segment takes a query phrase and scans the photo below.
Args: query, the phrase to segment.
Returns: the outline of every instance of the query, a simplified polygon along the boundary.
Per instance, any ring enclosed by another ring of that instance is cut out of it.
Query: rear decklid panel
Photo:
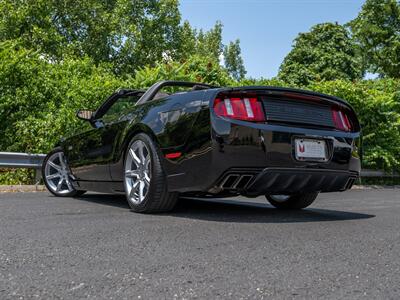
[[[252,96],[256,97],[262,104],[265,115],[265,123],[273,125],[287,125],[296,127],[313,127],[317,129],[330,130],[335,130],[335,126],[334,117],[332,111],[336,109],[344,111],[348,116],[352,124],[351,132],[360,132],[360,126],[358,120],[354,111],[350,105],[342,99],[328,95],[304,90],[288,88],[270,87],[251,86],[249,87],[242,87],[216,90],[216,92],[211,100],[212,102],[215,98],[232,97],[241,97],[241,95]]]
[[[332,116],[330,105],[326,104],[322,104],[308,103],[304,101],[296,101],[292,99],[283,97],[274,97],[262,96],[261,98],[265,112],[266,120],[268,122],[280,122],[298,124],[303,124],[318,125],[331,128],[335,127]]]

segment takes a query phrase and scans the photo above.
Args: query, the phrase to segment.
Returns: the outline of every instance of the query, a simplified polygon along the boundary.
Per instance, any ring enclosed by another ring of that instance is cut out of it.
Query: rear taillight
[[[217,98],[214,102],[214,110],[216,115],[229,118],[247,121],[260,122],[265,121],[265,116],[263,111],[262,104],[255,98],[222,98],[224,99]]]
[[[332,116],[334,124],[336,129],[343,131],[350,131],[352,130],[352,126],[347,114],[342,110],[341,110],[338,108],[332,108]]]

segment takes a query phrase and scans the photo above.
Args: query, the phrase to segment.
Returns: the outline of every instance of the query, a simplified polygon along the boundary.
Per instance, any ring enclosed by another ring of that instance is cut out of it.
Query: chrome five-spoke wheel
[[[51,192],[56,195],[70,195],[76,191],[73,186],[71,182],[71,174],[66,162],[65,156],[62,151],[58,151],[53,153],[46,159],[44,169],[44,178],[46,185]]]
[[[141,204],[146,197],[148,193],[150,188],[151,174],[151,158],[149,150],[145,143],[141,140],[135,140],[130,146],[126,157],[125,168],[125,185],[128,201],[134,204]]]

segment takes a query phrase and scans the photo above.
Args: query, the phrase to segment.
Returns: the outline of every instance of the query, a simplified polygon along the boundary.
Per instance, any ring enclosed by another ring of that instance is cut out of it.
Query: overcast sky
[[[292,42],[299,32],[308,31],[313,25],[324,22],[338,22],[342,25],[356,17],[364,1],[359,0],[231,0],[181,0],[180,7],[183,19],[189,20],[192,25],[197,28],[210,29],[218,19],[224,24],[223,43],[239,38],[241,42],[242,54],[247,72],[247,76],[258,78],[262,77],[269,78],[276,76],[280,65],[284,58],[291,49]]]

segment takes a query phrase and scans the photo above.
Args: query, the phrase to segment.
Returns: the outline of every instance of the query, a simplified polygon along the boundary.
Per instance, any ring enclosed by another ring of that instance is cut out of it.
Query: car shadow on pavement
[[[201,199],[185,198],[180,200],[174,211],[169,213],[169,215],[177,217],[198,219],[202,220],[224,222],[253,223],[285,223],[308,222],[335,221],[351,220],[372,218],[376,215],[362,213],[336,210],[315,208],[309,208],[295,211],[279,210],[267,204],[250,202],[246,202],[238,200],[224,199]]]
[[[267,204],[228,199],[206,199],[186,198],[186,197],[179,200],[178,204],[173,211],[166,213],[158,214],[161,216],[167,216],[190,219],[195,219],[208,221],[227,222],[250,223],[285,223],[308,222],[335,221],[366,219],[376,217],[374,215],[356,212],[316,208],[311,207],[300,211],[284,211],[276,209]],[[98,204],[130,209],[125,196],[98,194],[87,194],[76,199]]]
[[[106,205],[116,207],[130,209],[130,208],[127,202],[125,195],[107,194],[92,194],[88,193],[78,197],[74,197],[74,199],[81,201],[85,201],[87,202],[94,203],[102,205]]]

